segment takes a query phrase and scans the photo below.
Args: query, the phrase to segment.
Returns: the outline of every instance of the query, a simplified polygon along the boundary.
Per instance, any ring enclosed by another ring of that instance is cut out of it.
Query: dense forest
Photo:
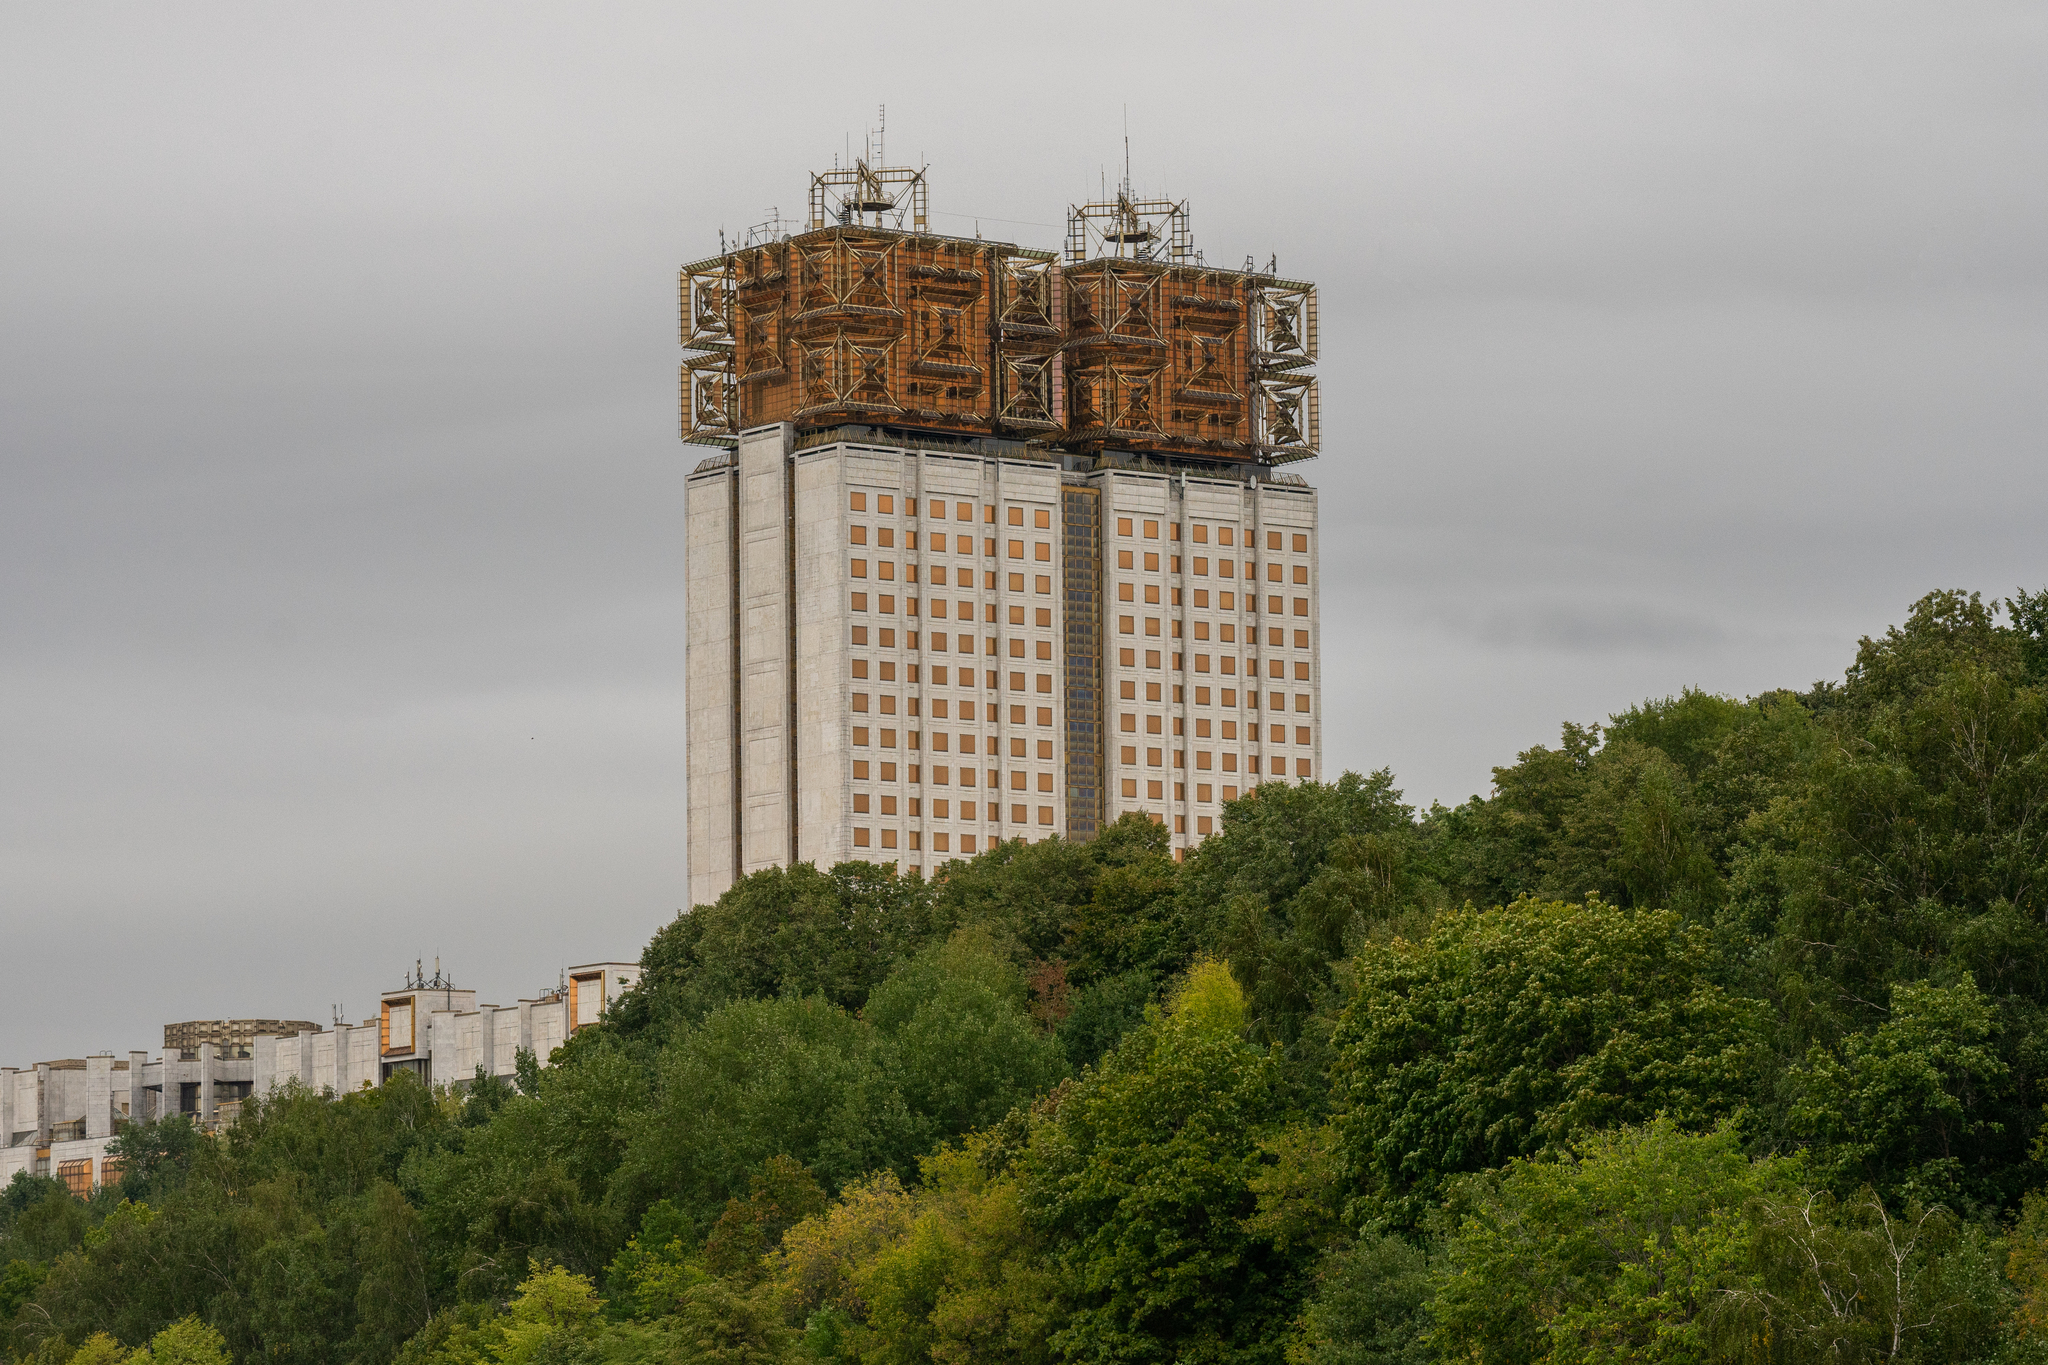
[[[2048,1360],[2048,592],[1997,602],[1941,591],[1859,648],[1842,681],[1736,700],[1690,690],[1563,733],[1496,771],[1489,797],[1416,811],[1388,773],[1261,788],[1228,808],[1222,833],[1176,864],[1158,826],[1130,817],[1090,843],[1010,843],[921,879],[862,863],[761,872],[654,934],[635,991],[549,1059],[451,1092],[406,1080],[340,1098],[291,1089],[258,1101],[218,1138],[173,1119],[122,1130],[123,1182],[83,1200],[27,1174],[0,1191],[0,1354],[38,1365],[573,1365],[580,1362],[1215,1362]]]

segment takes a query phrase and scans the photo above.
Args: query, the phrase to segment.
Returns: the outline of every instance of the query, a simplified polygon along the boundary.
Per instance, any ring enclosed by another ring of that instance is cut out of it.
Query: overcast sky
[[[776,209],[800,213],[808,177],[887,111],[891,159],[929,161],[936,228],[1056,247],[1064,211],[1120,160],[1126,108],[1138,188],[1190,198],[1195,239],[1213,262],[1256,256],[1322,285],[1325,457],[1301,469],[1322,491],[1328,766],[1393,769],[1412,800],[1457,802],[1557,727],[1692,685],[1737,695],[1832,675],[1925,590],[2048,585],[2048,6],[1968,3],[1133,5],[55,5],[6,0],[0,10],[0,1064],[160,1045],[163,1022],[205,1016],[361,1017],[419,956],[503,1003],[553,984],[562,964],[634,956],[684,898],[683,475],[704,452],[677,442],[675,268]]]

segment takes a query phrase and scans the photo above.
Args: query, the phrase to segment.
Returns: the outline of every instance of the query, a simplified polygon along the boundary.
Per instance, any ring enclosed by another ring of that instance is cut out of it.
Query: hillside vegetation
[[[481,1076],[460,1096],[405,1080],[339,1099],[292,1089],[256,1102],[217,1140],[176,1119],[124,1129],[125,1181],[84,1201],[29,1175],[0,1190],[0,1352],[39,1365],[637,1365],[641,1362],[1024,1362],[2048,1361],[2048,653],[2048,593],[1996,605],[1944,591],[1859,648],[1842,681],[1738,700],[1689,691],[1582,726],[1496,770],[1490,797],[1415,811],[1387,773],[1257,789],[1186,864],[1172,862],[1159,827],[1128,817],[1090,845],[1010,843],[921,880],[862,863],[761,872],[654,934],[635,991],[541,1066],[523,1056],[516,1084]]]

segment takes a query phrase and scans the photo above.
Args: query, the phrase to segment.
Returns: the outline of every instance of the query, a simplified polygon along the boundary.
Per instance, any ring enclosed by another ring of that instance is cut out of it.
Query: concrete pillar
[[[11,1145],[15,1124],[15,1078],[18,1073],[15,1067],[0,1067],[0,1149]]]
[[[110,1137],[113,1130],[112,1053],[89,1056],[86,1061],[85,1137],[92,1139],[104,1139]]]
[[[276,1085],[278,1047],[279,1040],[275,1035],[256,1035],[252,1041],[252,1097],[266,1096]]]
[[[147,1052],[131,1050],[128,1054],[129,1065],[128,1078],[128,1117],[131,1122],[142,1122],[151,1117],[147,1111],[147,1095],[145,1070],[147,1065]]]
[[[735,622],[738,586],[737,546],[732,534],[737,468],[730,464],[691,475],[685,486],[686,696],[688,734],[687,841],[691,904],[709,903],[731,885],[736,876],[738,789],[736,713],[738,660]]]
[[[427,1044],[427,1068],[425,1078],[430,1085],[450,1083],[458,1078],[456,1074],[456,1016],[451,1010],[435,1010],[428,1013]]]
[[[500,1011],[490,1006],[479,1006],[479,1036],[478,1061],[486,1075],[497,1075],[496,1039],[497,1017]]]
[[[794,427],[783,424],[743,432],[738,449],[739,485],[738,524],[741,872],[750,872],[793,862],[795,825],[792,559],[794,553],[791,454]],[[876,582],[871,591],[900,586]]]
[[[50,1090],[50,1069],[47,1063],[37,1063],[34,1068],[36,1079],[33,1095],[35,1140],[38,1146],[46,1145],[51,1141]]]
[[[216,1119],[215,1099],[215,1079],[217,1068],[217,1048],[213,1042],[201,1042],[198,1051],[198,1080],[200,1088],[199,1095],[198,1118],[202,1125],[212,1124]]]

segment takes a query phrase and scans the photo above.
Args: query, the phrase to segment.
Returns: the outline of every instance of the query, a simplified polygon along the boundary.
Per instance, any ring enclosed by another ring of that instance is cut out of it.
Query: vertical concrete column
[[[217,1069],[217,1048],[213,1042],[201,1042],[198,1051],[198,1082],[200,1087],[199,1096],[198,1116],[201,1124],[210,1124],[216,1119],[215,1080]]]
[[[804,777],[798,792],[798,857],[824,867],[853,856],[850,841],[851,787],[848,676],[850,609],[848,563],[846,455],[843,448],[831,447],[800,456],[791,463],[794,488],[795,580],[793,610],[796,641],[796,768]],[[922,584],[903,584],[905,599],[919,595]],[[918,630],[919,618],[905,618],[904,627]],[[905,725],[915,730],[920,722],[906,718]]]
[[[736,466],[728,463],[692,475],[686,485],[686,567],[687,850],[691,905],[712,902],[736,880],[739,798],[737,760],[737,548],[734,519]],[[527,1013],[521,1006],[522,1038]]]
[[[35,1082],[33,1101],[34,1107],[34,1126],[37,1145],[46,1145],[51,1141],[50,1066],[46,1063],[39,1063],[34,1066]]]
[[[103,1139],[112,1136],[113,1099],[112,1094],[112,1054],[91,1055],[86,1060],[85,1133],[86,1138]]]
[[[15,1098],[17,1069],[12,1067],[0,1067],[0,1149],[11,1145],[15,1127]]]
[[[500,1011],[490,1006],[479,1006],[479,1023],[478,1062],[486,1075],[497,1075],[496,1041],[497,1017]]]
[[[279,1039],[274,1035],[256,1035],[252,1043],[252,1096],[259,1097],[266,1095],[276,1086]]]
[[[428,1042],[428,1065],[426,1079],[430,1085],[446,1085],[460,1079],[456,1062],[457,1051],[456,1016],[452,1010],[438,1010],[429,1013]]]
[[[794,427],[779,424],[742,433],[738,449],[739,494],[738,537],[740,736],[740,873],[746,873],[792,862],[795,832],[794,661],[792,579],[794,547],[790,457]]]
[[[128,1054],[129,1065],[128,1078],[128,1116],[131,1122],[145,1122],[150,1116],[147,1112],[147,1095],[145,1070],[147,1065],[147,1052],[131,1050]]]

